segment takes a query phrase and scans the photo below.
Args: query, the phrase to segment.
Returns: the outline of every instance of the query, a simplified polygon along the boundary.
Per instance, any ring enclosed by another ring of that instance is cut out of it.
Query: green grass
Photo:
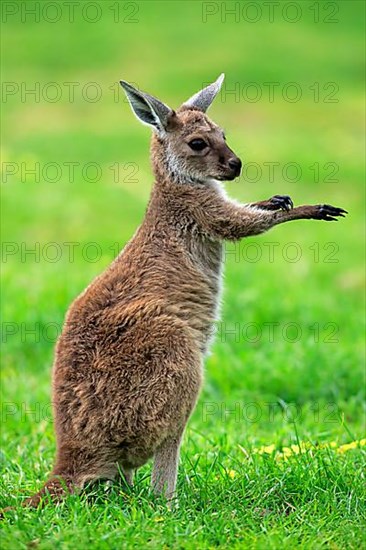
[[[364,317],[364,223],[362,63],[363,3],[339,1],[339,24],[313,23],[309,8],[314,2],[301,2],[305,15],[294,25],[277,16],[274,22],[221,21],[220,14],[203,23],[201,2],[140,2],[137,24],[115,23],[107,2],[103,2],[103,18],[93,25],[76,17],[75,23],[22,23],[14,17],[3,28],[3,80],[44,85],[50,82],[98,82],[103,92],[100,102],[87,102],[77,93],[73,103],[65,95],[56,103],[13,95],[3,106],[3,162],[15,162],[20,171],[2,184],[3,266],[2,337],[2,473],[0,506],[16,505],[2,523],[1,547],[5,549],[204,548],[358,548],[364,544],[365,500],[364,482],[365,446],[343,446],[365,437]],[[174,106],[224,70],[227,74],[227,91],[238,83],[278,81],[281,89],[288,82],[298,82],[304,94],[298,103],[287,103],[281,96],[252,103],[222,95],[211,109],[212,117],[226,129],[229,143],[246,163],[256,163],[262,170],[257,182],[250,171],[239,182],[227,184],[229,195],[243,201],[259,200],[277,193],[289,193],[296,204],[326,202],[348,209],[349,216],[335,225],[303,221],[278,227],[266,235],[226,247],[225,293],[215,343],[206,364],[205,386],[185,435],[179,472],[177,508],[172,510],[149,494],[150,464],[140,470],[132,491],[119,484],[91,488],[87,494],[70,497],[58,507],[49,506],[38,512],[18,507],[23,498],[38,489],[52,467],[55,446],[50,405],[50,377],[55,337],[70,302],[108,263],[133,234],[143,216],[152,183],[148,157],[149,133],[133,117],[122,97],[118,103],[109,87],[123,76]],[[52,183],[45,176],[21,178],[21,162],[29,167],[35,162],[61,165],[60,181]],[[314,102],[310,86],[334,81],[339,86],[338,103]],[[99,163],[102,174],[95,184],[82,178],[82,168],[88,162]],[[302,169],[298,182],[290,182],[283,172],[283,166],[292,161]],[[267,162],[280,162],[272,183],[265,168]],[[70,182],[65,163],[80,162]],[[120,181],[115,183],[111,164],[120,163]],[[302,443],[301,452],[286,456],[286,448]],[[334,166],[339,168],[333,182],[326,177]],[[72,258],[65,243],[76,242]],[[314,178],[314,162],[320,165],[319,179]],[[131,183],[131,161],[137,170]],[[56,262],[46,260],[56,252],[59,256]],[[35,255],[24,251],[37,246]]]

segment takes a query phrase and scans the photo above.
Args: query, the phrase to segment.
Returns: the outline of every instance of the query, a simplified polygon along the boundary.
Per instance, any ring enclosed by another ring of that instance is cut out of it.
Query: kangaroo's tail
[[[75,485],[72,477],[68,475],[52,475],[50,478],[39,491],[22,502],[22,507],[41,508],[46,504],[52,502],[56,503],[61,501],[66,496],[75,492]],[[15,507],[6,507],[0,511],[0,520],[8,512],[15,509]]]

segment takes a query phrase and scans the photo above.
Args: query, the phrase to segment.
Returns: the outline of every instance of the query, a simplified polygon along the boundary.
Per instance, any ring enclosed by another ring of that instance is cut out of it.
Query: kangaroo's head
[[[159,100],[152,96],[136,89],[125,81],[121,82],[133,111],[139,120],[153,128],[152,151],[153,168],[158,177],[168,177],[176,183],[189,183],[206,184],[214,180],[232,180],[240,175],[241,167],[241,161],[229,147],[226,142],[223,130],[207,117],[206,112],[220,90],[224,78],[222,74],[214,83],[206,87],[194,95],[176,111],[173,110]]]

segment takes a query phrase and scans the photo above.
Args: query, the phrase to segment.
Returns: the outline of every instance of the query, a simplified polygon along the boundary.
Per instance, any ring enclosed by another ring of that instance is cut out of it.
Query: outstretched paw
[[[331,205],[324,204],[322,205],[318,205],[317,208],[318,209],[317,214],[317,219],[329,221],[338,221],[337,216],[344,217],[348,212],[345,210],[341,208],[331,206]]]
[[[293,202],[291,199],[288,195],[276,195],[269,199],[269,203],[274,207],[273,209],[283,210],[288,211],[292,209],[294,205],[293,206]]]

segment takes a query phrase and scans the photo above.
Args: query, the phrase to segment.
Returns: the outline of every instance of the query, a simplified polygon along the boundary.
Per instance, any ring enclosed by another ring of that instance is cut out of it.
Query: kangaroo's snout
[[[238,177],[241,173],[242,163],[240,158],[224,143],[218,158],[219,162],[219,174],[218,179],[231,181]]]
[[[228,165],[231,170],[232,170],[233,176],[231,179],[234,179],[240,175],[241,171],[242,163],[239,157],[233,156],[235,157],[231,157],[228,161]]]

